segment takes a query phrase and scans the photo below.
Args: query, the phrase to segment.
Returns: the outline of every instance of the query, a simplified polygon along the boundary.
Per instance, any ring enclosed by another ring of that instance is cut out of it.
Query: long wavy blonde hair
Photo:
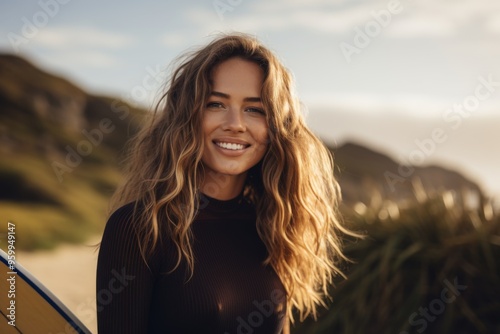
[[[202,158],[203,142],[201,126],[203,112],[211,91],[211,73],[214,66],[232,57],[239,57],[256,63],[265,71],[261,96],[269,128],[269,141],[268,150],[260,163],[252,168],[243,193],[256,205],[257,217],[256,228],[269,253],[265,263],[273,267],[287,290],[287,314],[293,323],[293,310],[298,311],[301,320],[311,314],[316,317],[318,306],[324,305],[333,276],[340,273],[337,264],[342,256],[340,233],[350,233],[341,224],[338,211],[340,192],[333,173],[334,165],[329,151],[307,127],[302,116],[301,106],[294,92],[293,78],[273,53],[258,42],[254,37],[242,34],[220,35],[203,48],[183,56],[170,78],[167,90],[151,118],[133,140],[129,154],[125,182],[116,191],[111,203],[112,210],[130,202],[135,202],[142,254],[145,259],[160,239],[166,236],[177,248],[177,262],[174,271],[184,259],[192,273],[194,267],[191,226],[197,212],[200,199],[200,186],[203,182]]]

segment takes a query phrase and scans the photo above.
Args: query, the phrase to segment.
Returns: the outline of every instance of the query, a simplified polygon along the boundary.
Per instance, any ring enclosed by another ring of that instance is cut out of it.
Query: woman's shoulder
[[[129,229],[135,226],[137,221],[140,216],[140,207],[137,202],[130,202],[115,209],[109,216],[107,220],[106,227],[108,229]]]
[[[110,214],[109,219],[114,218],[112,219],[117,219],[132,215],[136,209],[137,203],[138,202],[130,202],[128,203],[123,205],[119,207],[112,211],[111,216]]]

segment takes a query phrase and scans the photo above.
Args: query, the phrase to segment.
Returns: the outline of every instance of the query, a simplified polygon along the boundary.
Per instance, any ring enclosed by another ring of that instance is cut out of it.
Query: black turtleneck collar
[[[221,200],[213,198],[202,193],[200,193],[200,200],[198,213],[199,215],[198,219],[211,218],[232,218],[240,216],[242,217],[254,214],[254,207],[245,197],[242,192],[237,196],[228,200]]]

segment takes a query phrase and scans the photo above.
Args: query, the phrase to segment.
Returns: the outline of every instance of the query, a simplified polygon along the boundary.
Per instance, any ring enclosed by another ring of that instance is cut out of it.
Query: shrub
[[[478,200],[475,207],[470,207],[465,198],[447,191],[431,196],[415,196],[420,199],[410,204],[384,200],[379,206],[369,208],[360,203],[351,208],[344,208],[346,218],[356,230],[364,230],[367,237],[362,240],[350,240],[346,242],[346,254],[355,261],[347,269],[348,279],[338,282],[331,292],[332,298],[327,311],[319,317],[318,321],[309,320],[295,329],[294,333],[342,334],[371,333],[500,333],[500,217],[486,201]]]

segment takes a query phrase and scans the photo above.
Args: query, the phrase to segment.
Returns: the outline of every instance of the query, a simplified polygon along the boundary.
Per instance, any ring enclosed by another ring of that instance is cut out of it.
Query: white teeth
[[[217,142],[216,141],[216,145],[223,148],[233,150],[240,150],[244,149],[244,146],[240,144],[233,143]]]

